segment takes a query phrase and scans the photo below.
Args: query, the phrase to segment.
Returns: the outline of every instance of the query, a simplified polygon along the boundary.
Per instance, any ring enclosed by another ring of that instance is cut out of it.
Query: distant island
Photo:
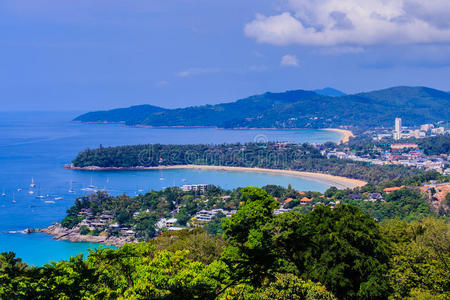
[[[253,96],[233,102],[173,109],[167,109],[150,105],[142,105],[104,111],[90,112],[76,117],[73,121],[86,122],[109,123],[121,123],[132,126],[167,127],[204,127],[208,126],[220,128],[344,128],[358,131],[383,126],[391,127],[394,119],[400,117],[405,120],[405,125],[413,125],[438,122],[448,120],[448,107],[450,107],[450,93],[426,87],[412,87],[400,86],[371,92],[346,95],[339,91],[329,88],[314,91],[296,90],[279,93],[267,93]]]

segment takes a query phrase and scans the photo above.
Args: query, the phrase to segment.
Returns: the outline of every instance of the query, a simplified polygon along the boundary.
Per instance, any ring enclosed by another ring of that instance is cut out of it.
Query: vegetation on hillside
[[[142,166],[147,167],[194,164],[199,165],[207,165],[245,167],[258,167],[262,168],[317,172],[359,179],[378,184],[387,181],[405,178],[424,172],[397,165],[368,165],[367,163],[335,158],[326,159],[315,146],[307,144],[302,145],[270,142],[266,144],[249,143],[245,144],[199,145],[163,145],[159,144],[111,147],[101,147],[97,149],[88,149],[78,154],[73,161],[74,166],[79,167],[95,166],[102,167],[120,167],[125,168]]]
[[[450,278],[448,267],[450,263],[449,224],[443,220],[429,218],[409,223],[405,221],[394,220],[381,225],[359,209],[350,205],[341,204],[333,207],[318,205],[314,211],[304,214],[293,211],[275,216],[272,211],[280,204],[262,189],[249,187],[241,190],[239,211],[223,223],[223,236],[212,237],[200,229],[166,233],[150,242],[123,246],[116,250],[104,248],[92,251],[85,260],[81,255],[65,261],[51,263],[39,268],[26,265],[12,253],[0,253],[0,298],[9,299],[125,299],[364,299],[448,299]]]
[[[353,126],[361,128],[384,126],[391,126],[395,117],[402,117],[406,125],[416,125],[435,122],[448,119],[448,108],[450,104],[450,94],[440,91],[423,87],[395,87],[387,89],[365,93],[335,97],[320,95],[311,91],[298,90],[281,93],[267,93],[250,97],[233,102],[214,105],[208,105],[167,110],[162,109],[141,114],[136,114],[136,107],[131,107],[120,110],[93,112],[79,116],[75,120],[84,122],[113,121],[124,121],[130,125],[167,126],[212,126],[224,128],[236,128],[240,127],[255,128],[320,128],[344,126]]]

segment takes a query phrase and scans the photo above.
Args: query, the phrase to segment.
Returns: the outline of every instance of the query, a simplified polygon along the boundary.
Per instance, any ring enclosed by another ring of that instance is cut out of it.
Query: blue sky
[[[1,0],[0,5],[0,88],[1,110],[82,110],[105,109],[146,103],[168,107],[179,107],[231,101],[258,93],[296,89],[315,89],[330,86],[348,93],[378,89],[398,85],[422,85],[450,91],[450,1],[446,0],[386,0],[361,1],[357,0],[318,0],[314,1],[294,0],[239,0],[76,0]]]

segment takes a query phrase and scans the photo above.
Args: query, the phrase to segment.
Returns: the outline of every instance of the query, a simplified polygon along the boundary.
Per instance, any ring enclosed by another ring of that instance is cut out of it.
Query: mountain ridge
[[[150,105],[135,106],[105,111],[90,112],[77,117],[74,121],[93,122],[101,120],[105,122],[122,122],[128,125],[142,125],[158,127],[185,126],[210,126],[222,128],[320,128],[346,126],[365,128],[381,126],[391,126],[395,117],[403,117],[404,124],[416,125],[449,119],[450,93],[426,87],[416,87],[398,86],[385,89],[342,96],[330,96],[320,95],[313,91],[299,90],[293,90],[277,93],[268,92],[229,102],[212,105],[193,106],[184,108],[167,109]]]

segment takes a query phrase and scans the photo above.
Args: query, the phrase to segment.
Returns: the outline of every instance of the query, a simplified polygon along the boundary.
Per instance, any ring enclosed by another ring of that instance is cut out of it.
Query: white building
[[[395,126],[394,135],[394,139],[398,140],[402,138],[401,134],[402,130],[402,119],[400,118],[395,118]]]
[[[202,222],[208,222],[212,220],[219,212],[223,213],[226,217],[231,217],[232,214],[236,213],[236,210],[228,211],[221,209],[214,209],[212,210],[202,210],[198,212],[195,216],[196,220]]]
[[[186,192],[189,191],[198,191],[202,193],[208,188],[209,184],[194,184],[190,185],[184,185],[182,186],[182,190]]]

